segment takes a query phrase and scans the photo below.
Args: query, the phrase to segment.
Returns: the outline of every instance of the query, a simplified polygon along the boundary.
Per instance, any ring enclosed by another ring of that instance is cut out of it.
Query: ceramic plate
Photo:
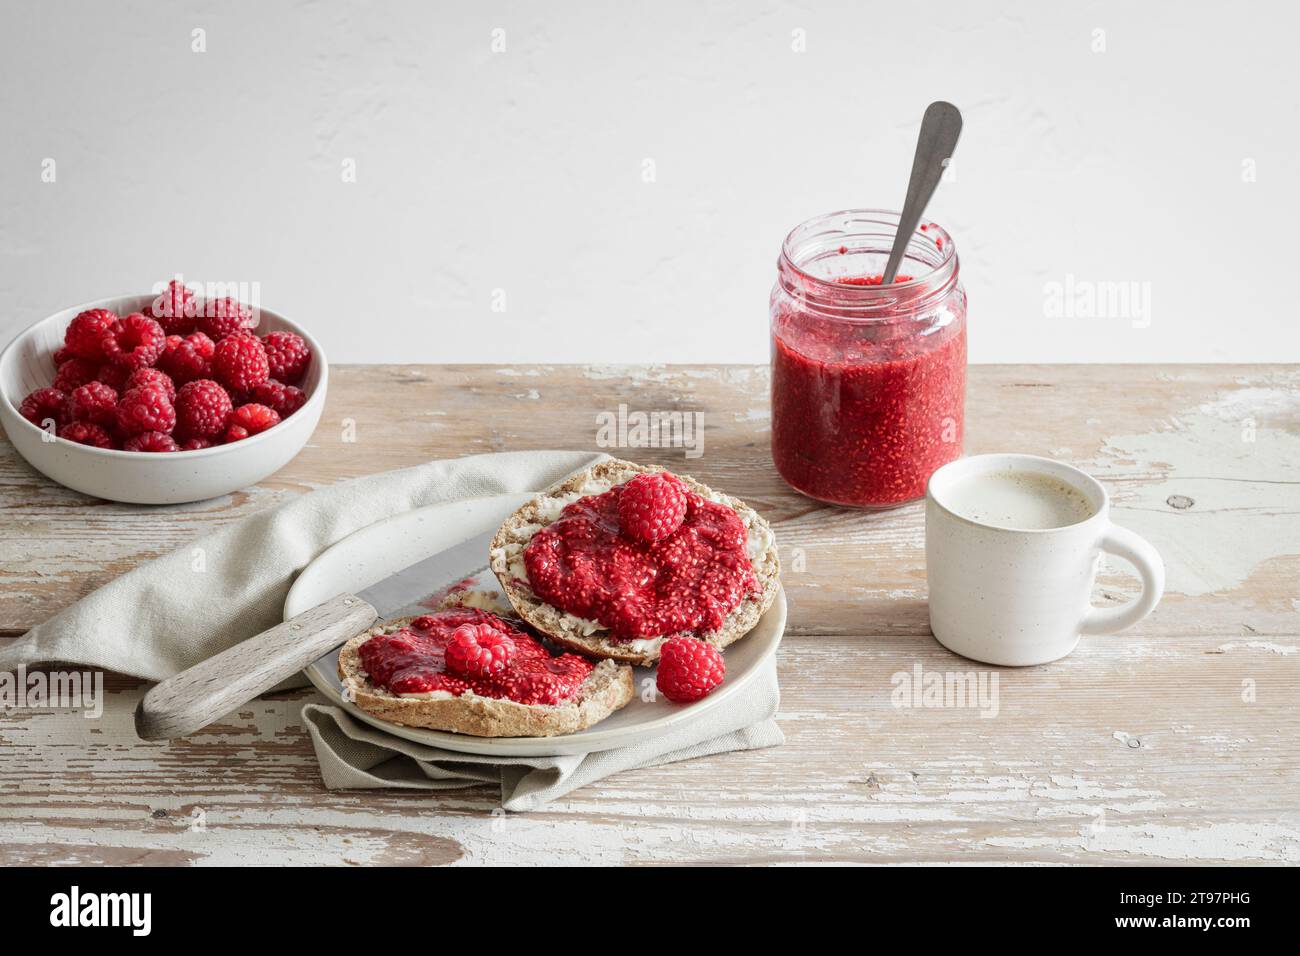
[[[779,588],[775,602],[746,638],[726,648],[727,677],[723,684],[705,699],[688,705],[673,704],[660,696],[654,703],[642,699],[642,691],[653,687],[654,669],[633,668],[637,695],[627,706],[591,728],[567,736],[543,738],[488,738],[398,725],[369,714],[343,699],[335,651],[315,662],[305,671],[309,679],[332,703],[342,707],[358,719],[405,739],[454,751],[496,756],[540,756],[585,753],[625,746],[655,736],[667,728],[695,719],[742,689],[777,650],[786,623],[786,600]],[[424,558],[497,526],[531,495],[502,495],[436,505],[399,515],[357,531],[321,554],[300,573],[286,599],[284,613],[286,620],[344,591],[357,592]],[[479,572],[477,588],[499,591],[498,582],[486,566],[487,553],[478,565],[464,568],[467,576]]]

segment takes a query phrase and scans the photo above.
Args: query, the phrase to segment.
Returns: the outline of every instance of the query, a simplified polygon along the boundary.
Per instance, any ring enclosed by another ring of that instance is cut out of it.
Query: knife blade
[[[489,570],[483,562],[491,540],[497,531],[492,529],[421,560],[394,574],[357,592],[358,596],[371,604],[382,619],[427,613],[435,602],[456,584],[468,578],[480,576]]]

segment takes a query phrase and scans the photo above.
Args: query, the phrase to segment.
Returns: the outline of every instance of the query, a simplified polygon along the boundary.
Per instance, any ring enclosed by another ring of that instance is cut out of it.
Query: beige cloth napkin
[[[445,501],[541,490],[608,456],[574,451],[537,451],[481,455],[438,461],[339,483],[235,522],[117,578],[0,649],[0,671],[54,661],[100,668],[151,680],[162,680],[282,621],[285,597],[297,573],[328,547],[354,531],[397,513]],[[302,711],[320,760],[325,785],[334,788],[406,786],[440,789],[500,781],[505,809],[528,809],[617,770],[727,751],[777,745],[783,740],[772,718],[778,702],[775,669],[738,699],[706,712],[708,718],[641,745],[583,756],[533,759],[473,757],[421,747],[352,720],[342,709],[311,704]],[[303,686],[301,675],[281,686]]]

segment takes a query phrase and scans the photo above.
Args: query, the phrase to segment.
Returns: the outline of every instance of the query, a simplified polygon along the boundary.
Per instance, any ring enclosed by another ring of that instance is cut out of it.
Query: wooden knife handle
[[[220,718],[299,671],[318,658],[370,627],[379,616],[374,607],[354,595],[342,594],[242,642],[156,685],[147,693],[135,712],[136,733],[143,739],[170,739],[185,736]]]

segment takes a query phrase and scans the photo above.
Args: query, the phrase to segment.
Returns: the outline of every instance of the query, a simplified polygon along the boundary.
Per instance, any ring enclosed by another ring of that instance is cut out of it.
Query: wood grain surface
[[[194,735],[168,743],[138,740],[131,714],[148,686],[110,674],[102,717],[63,710],[17,709],[0,714],[0,863],[257,863],[1068,862],[1083,863],[1300,862],[1300,370],[1292,366],[984,366],[971,368],[966,451],[1024,451],[1063,458],[1097,475],[1113,493],[1116,521],[1152,540],[1168,562],[1169,592],[1153,616],[1122,635],[1089,639],[1064,662],[1028,669],[987,669],[947,653],[927,633],[921,508],[866,514],[824,507],[792,492],[775,476],[768,453],[767,370],[754,367],[339,366],[319,429],[304,452],[273,479],[236,495],[194,505],[149,508],[96,501],[46,482],[0,440],[0,635],[15,636],[110,579],[215,527],[317,487],[371,472],[475,452],[550,447],[597,448],[601,413],[675,411],[702,414],[703,453],[689,460],[683,448],[606,448],[626,458],[667,465],[748,500],[776,525],[790,607],[789,627],[779,655],[784,747],[619,774],[532,814],[504,815],[487,787],[446,794],[325,791],[298,713],[311,691],[263,697]],[[944,706],[902,693],[912,679],[935,675],[984,680],[983,706]],[[1096,601],[1122,602],[1136,582],[1119,566],[1102,574]]]

